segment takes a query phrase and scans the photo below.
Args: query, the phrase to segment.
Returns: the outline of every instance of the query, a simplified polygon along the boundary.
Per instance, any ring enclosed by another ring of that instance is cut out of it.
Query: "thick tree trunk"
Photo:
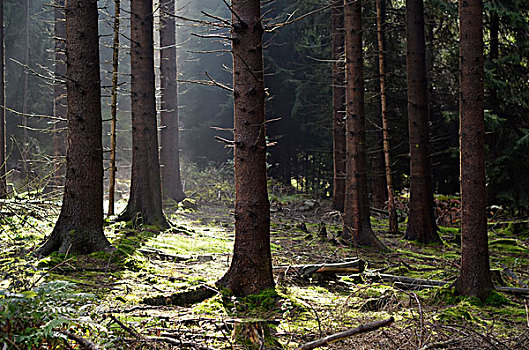
[[[48,255],[55,251],[77,254],[86,254],[111,247],[103,233],[103,173],[102,124],[100,98],[100,79],[97,5],[95,1],[88,0],[68,1],[66,8],[66,34],[68,125],[68,139],[66,180],[62,208],[57,222],[51,235],[37,253],[41,255]]]
[[[108,215],[115,215],[115,208],[114,204],[115,200],[115,191],[116,173],[117,169],[116,164],[116,146],[117,108],[118,79],[119,75],[119,47],[120,43],[119,36],[121,4],[120,0],[114,0],[115,11],[114,15],[113,32],[113,52],[111,102],[110,106],[111,108],[111,120],[110,143],[110,155],[109,178],[109,198]]]
[[[236,199],[235,204],[235,239],[233,259],[230,268],[218,283],[229,289],[237,296],[256,294],[265,289],[274,287],[270,246],[270,206],[267,193],[265,123],[264,104],[265,100],[262,46],[263,28],[261,23],[260,0],[232,0],[232,30],[234,109],[234,146]]]
[[[333,65],[333,86],[332,90],[333,98],[333,152],[334,170],[333,197],[332,204],[333,208],[342,212],[344,211],[345,181],[346,175],[346,163],[345,159],[346,150],[345,127],[345,76],[343,60],[345,35],[344,28],[344,9],[343,4],[336,4],[332,10],[332,43]]]
[[[347,171],[343,231],[346,237],[351,238],[353,245],[364,246],[371,246],[379,248],[385,248],[375,235],[371,228],[369,204],[367,186],[367,170],[365,146],[364,86],[363,73],[362,32],[362,13],[361,0],[344,0],[345,14],[346,91],[346,140],[347,144],[346,167]]]
[[[405,238],[409,240],[415,240],[424,243],[439,241],[434,215],[433,188],[431,166],[429,156],[430,152],[428,118],[428,92],[426,72],[426,51],[425,44],[423,0],[407,0],[406,9],[407,61],[408,116],[409,122],[410,156],[410,195],[408,223]]]
[[[162,227],[168,227],[168,223],[162,211],[160,170],[158,154],[157,128],[155,98],[154,61],[153,34],[153,11],[152,0],[131,0],[131,100],[132,122],[132,169],[130,195],[127,207],[120,216],[120,220],[133,220],[135,224],[156,225]]]
[[[58,0],[54,12],[55,20],[54,25],[55,47],[55,58],[54,69],[55,73],[54,96],[54,116],[57,118],[66,118],[67,114],[66,97],[67,94],[65,78],[66,74],[65,37],[65,27],[64,0]],[[65,135],[64,129],[67,124],[61,121],[55,121],[53,137],[54,143],[54,174],[52,183],[56,187],[64,185],[64,171],[62,157],[66,154]]]
[[[3,1],[0,1],[0,105],[1,103],[0,110],[0,199],[7,198],[6,170],[6,146],[5,123],[5,92],[4,69],[4,41],[3,18]]]
[[[485,299],[493,288],[490,271],[488,245],[486,210],[486,195],[484,149],[484,137],[485,133],[484,116],[484,88],[482,14],[483,6],[481,0],[461,0],[459,4],[460,22],[460,69],[461,73],[460,116],[460,163],[461,195],[462,199],[461,272],[456,284],[457,290],[463,295],[479,297]]]
[[[160,73],[161,101],[160,122],[161,126],[160,135],[161,150],[160,156],[161,168],[162,190],[163,197],[178,202],[185,198],[180,171],[179,140],[178,102],[177,95],[177,62],[176,47],[175,16],[175,0],[160,0]]]
[[[398,227],[398,219],[396,210],[394,193],[390,151],[391,151],[389,130],[387,102],[386,88],[385,59],[385,3],[382,3],[383,0],[376,0],[377,22],[377,33],[379,72],[380,90],[381,112],[383,135],[383,139],[384,159],[388,201],[387,207],[389,214],[389,233],[396,234],[399,232]]]

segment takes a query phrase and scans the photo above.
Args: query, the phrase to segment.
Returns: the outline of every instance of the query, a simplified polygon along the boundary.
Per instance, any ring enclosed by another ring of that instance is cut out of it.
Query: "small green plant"
[[[94,296],[84,293],[74,292],[74,284],[63,281],[52,281],[43,284],[33,289],[16,293],[5,290],[0,290],[0,343],[9,344],[15,344],[27,349],[40,348],[45,344],[53,348],[62,342],[62,337],[56,330],[60,328],[67,328],[71,326],[82,327],[83,324],[87,325],[87,317],[90,311],[90,300]]]

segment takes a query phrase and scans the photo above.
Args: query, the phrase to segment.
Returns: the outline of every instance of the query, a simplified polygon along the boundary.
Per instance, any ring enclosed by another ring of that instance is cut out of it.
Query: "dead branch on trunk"
[[[328,345],[331,343],[342,340],[357,334],[373,331],[378,329],[382,327],[388,326],[394,322],[394,317],[389,318],[384,320],[368,323],[349,330],[337,333],[317,340],[312,342],[307,343],[298,348],[298,350],[309,350]]]

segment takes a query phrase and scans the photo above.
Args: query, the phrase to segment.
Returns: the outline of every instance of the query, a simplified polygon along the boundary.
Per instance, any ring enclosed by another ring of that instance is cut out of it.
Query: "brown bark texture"
[[[267,193],[265,125],[265,100],[262,46],[263,29],[260,16],[260,0],[232,0],[232,30],[234,109],[234,135],[235,185],[236,189],[235,210],[235,238],[234,251],[231,266],[225,275],[219,280],[218,284],[229,289],[237,296],[256,294],[263,290],[274,287],[270,246],[270,206]]]
[[[103,170],[102,125],[100,97],[100,79],[97,5],[95,1],[87,0],[78,1],[68,1],[66,7],[66,54],[67,62],[68,142],[65,189],[61,211],[52,233],[42,247],[36,252],[40,255],[48,255],[54,251],[84,254],[111,248],[103,233]]]
[[[132,220],[135,224],[154,225],[161,227],[168,227],[168,223],[162,211],[161,185],[158,152],[157,128],[155,96],[154,59],[153,34],[153,11],[152,0],[145,1],[137,0],[131,0],[131,7],[131,100],[132,122],[132,161],[131,184],[129,200],[126,209],[120,215],[120,220]]]
[[[385,249],[384,245],[376,237],[371,227],[367,183],[367,166],[365,146],[364,88],[362,42],[362,6],[360,0],[344,0],[345,12],[345,42],[346,64],[346,141],[347,145],[346,164],[347,179],[346,184],[343,230],[346,238],[351,240],[354,245],[361,246],[370,246]]]
[[[482,14],[483,6],[481,0],[461,0],[459,4],[460,16],[460,90],[460,178],[462,205],[461,225],[462,229],[461,240],[461,268],[460,275],[456,283],[457,290],[464,295],[486,298],[493,288],[490,271],[488,245],[486,209],[486,197],[484,147],[485,136],[484,113],[484,89]]]
[[[109,181],[109,200],[108,215],[115,215],[115,187],[117,167],[116,166],[116,148],[117,144],[116,140],[117,116],[117,98],[118,88],[119,66],[119,44],[120,46],[119,34],[121,6],[120,0],[114,0],[115,12],[114,12],[113,35],[112,83],[111,94],[111,101],[110,105],[111,113],[110,149]]]
[[[161,93],[160,130],[160,144],[161,148],[160,153],[162,192],[164,198],[173,200],[179,202],[185,198],[181,178],[180,167],[179,144],[179,127],[178,110],[177,87],[177,57],[176,52],[175,11],[175,0],[160,0],[160,71]]]
[[[398,224],[398,220],[395,202],[392,171],[391,164],[391,151],[389,129],[387,101],[386,84],[385,41],[385,8],[383,0],[376,0],[377,22],[378,64],[380,92],[381,112],[383,139],[383,145],[385,172],[387,191],[387,207],[389,214],[389,232],[395,234],[399,233]]]
[[[407,0],[406,4],[407,68],[408,109],[410,160],[410,194],[408,223],[405,238],[409,240],[414,240],[424,243],[439,241],[434,215],[434,209],[432,175],[430,160],[429,156],[430,152],[429,138],[428,91],[426,71],[426,49],[425,44],[423,0]]]
[[[55,59],[54,66],[55,81],[54,88],[54,117],[59,118],[66,119],[67,115],[66,96],[67,95],[65,77],[66,76],[65,37],[66,35],[64,7],[65,5],[64,0],[58,0],[54,12]],[[64,184],[64,170],[62,158],[66,153],[66,132],[63,131],[67,123],[57,120],[53,124],[54,130],[53,136],[54,144],[54,172],[52,184],[55,188]]]
[[[0,3],[0,105],[1,103],[0,110],[0,200],[7,197],[6,168],[6,146],[5,123],[5,92],[4,69],[4,41],[3,18],[3,0]]]
[[[343,4],[337,3],[332,9],[332,43],[333,65],[333,84],[332,88],[333,102],[333,151],[334,173],[332,206],[336,210],[343,212],[344,208],[346,165],[345,157],[346,151],[345,126],[345,70],[343,60],[345,36],[344,27],[344,9]]]

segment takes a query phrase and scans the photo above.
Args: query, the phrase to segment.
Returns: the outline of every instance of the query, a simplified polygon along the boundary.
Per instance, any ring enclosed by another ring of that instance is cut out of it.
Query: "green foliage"
[[[55,330],[67,328],[71,326],[78,328],[89,328],[89,320],[91,309],[91,300],[95,297],[90,294],[74,292],[74,284],[63,281],[50,281],[30,290],[14,293],[7,290],[0,290],[0,341],[9,344],[15,344],[26,349],[39,348],[46,343],[50,346],[57,346],[61,337]]]

